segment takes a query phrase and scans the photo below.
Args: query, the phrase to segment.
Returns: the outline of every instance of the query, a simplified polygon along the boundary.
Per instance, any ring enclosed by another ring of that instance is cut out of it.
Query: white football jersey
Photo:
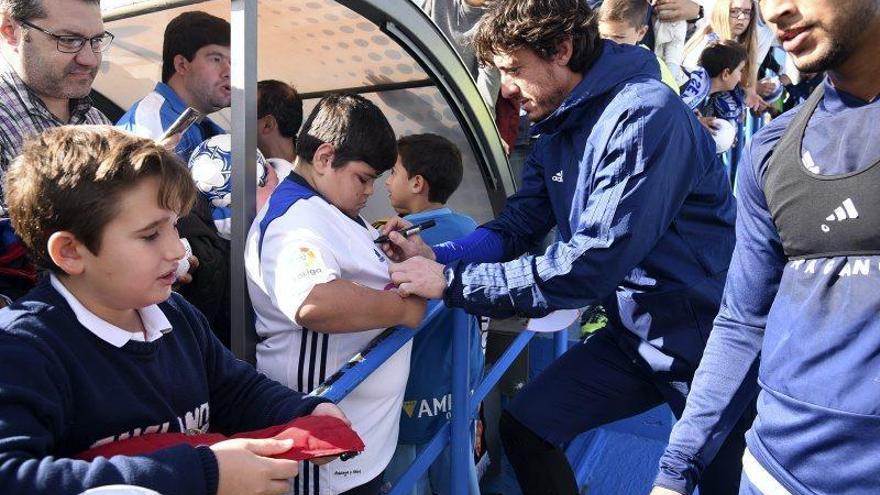
[[[384,328],[354,333],[336,334],[319,333],[302,327],[296,320],[297,311],[315,285],[339,278],[381,291],[390,284],[387,259],[373,242],[379,233],[362,219],[354,220],[327,202],[294,174],[288,179],[282,181],[257,216],[248,235],[245,258],[248,287],[256,317],[256,331],[261,340],[256,349],[258,370],[295,390],[308,393],[337,370],[382,332]],[[362,454],[344,462],[337,460],[320,467],[302,462],[292,494],[336,494],[368,482],[384,471],[396,447],[400,413],[409,370],[411,343],[408,343],[339,403],[367,447]]]

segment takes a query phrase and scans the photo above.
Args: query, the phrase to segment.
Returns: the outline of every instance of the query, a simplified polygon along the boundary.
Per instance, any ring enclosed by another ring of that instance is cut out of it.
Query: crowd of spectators
[[[425,0],[419,5],[457,50],[495,120],[520,186],[496,218],[482,226],[446,205],[463,180],[462,152],[446,137],[434,134],[397,136],[377,104],[360,95],[340,93],[320,98],[307,116],[295,86],[268,78],[257,85],[257,216],[247,236],[244,263],[257,336],[256,367],[238,360],[230,352],[231,139],[210,115],[231,106],[230,22],[197,9],[178,14],[164,30],[160,81],[114,124],[94,106],[89,93],[113,34],[104,29],[98,0],[0,0],[0,300],[0,410],[0,492],[73,494],[114,482],[144,486],[167,495],[261,493],[380,495],[396,482],[445,422],[439,414],[422,415],[421,404],[445,403],[451,397],[451,327],[468,332],[471,384],[482,375],[479,317],[542,317],[557,309],[605,306],[609,324],[572,348],[521,390],[501,415],[500,436],[523,493],[575,494],[578,489],[562,447],[580,433],[666,402],[680,419],[661,462],[654,493],[710,493],[871,493],[878,460],[861,460],[826,478],[804,452],[822,451],[839,466],[876,439],[876,389],[851,377],[857,366],[877,372],[876,296],[869,285],[877,255],[876,172],[878,53],[865,34],[880,26],[880,5],[870,0],[824,1],[690,0]],[[358,434],[367,448],[350,460],[328,455],[299,462],[282,458],[291,442],[255,437],[202,445],[178,444],[85,461],[82,452],[151,434],[242,434],[304,418],[332,420]],[[445,307],[436,318],[337,405],[307,395],[392,326],[419,327],[431,299]],[[449,447],[413,487],[413,495],[451,495]],[[396,216],[377,228],[360,215],[382,174]],[[810,430],[824,421],[837,443],[819,442]],[[427,221],[433,229],[407,238],[397,231]],[[769,125],[748,144],[744,130],[750,121]],[[470,494],[481,492],[475,464],[467,470]],[[170,131],[191,110],[198,116],[188,127]],[[811,326],[840,336],[803,335]],[[848,140],[830,138],[828,128],[840,129]],[[824,29],[825,37],[813,41],[810,29]],[[815,387],[827,375],[840,383]],[[843,306],[849,317],[828,316]]]

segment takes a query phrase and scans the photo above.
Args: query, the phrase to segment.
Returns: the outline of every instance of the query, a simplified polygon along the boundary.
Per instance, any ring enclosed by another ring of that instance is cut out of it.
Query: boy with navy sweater
[[[0,315],[0,438],[0,493],[77,494],[91,487],[113,484],[140,485],[167,495],[285,493],[298,468],[295,461],[266,458],[291,448],[291,441],[231,439],[208,447],[177,446],[138,456],[100,457],[91,462],[73,459],[79,452],[115,441],[151,433],[178,432],[193,434],[210,431],[228,434],[262,428],[308,414],[344,417],[336,406],[292,391],[261,375],[221,346],[198,311],[171,290],[178,261],[185,254],[174,226],[179,216],[186,213],[196,196],[187,168],[170,152],[150,140],[138,138],[114,128],[85,126],[51,129],[29,143],[7,175],[6,189],[11,220],[37,263],[51,273],[27,295]]]
[[[397,449],[386,474],[386,479],[395,483],[447,420],[451,412],[452,354],[452,335],[456,328],[466,327],[470,340],[470,383],[473,387],[481,374],[484,359],[480,344],[479,323],[477,318],[459,309],[448,309],[419,331],[413,339],[412,362],[405,394]],[[398,139],[398,159],[385,182],[392,206],[404,219],[414,224],[433,220],[437,225],[419,234],[427,243],[436,244],[460,238],[474,231],[477,225],[472,218],[447,208],[445,204],[461,182],[463,174],[461,153],[452,142],[436,134],[419,134]],[[449,464],[450,454],[448,446],[415,487],[412,495],[450,494]],[[475,467],[471,464],[469,472],[471,493],[478,493]]]

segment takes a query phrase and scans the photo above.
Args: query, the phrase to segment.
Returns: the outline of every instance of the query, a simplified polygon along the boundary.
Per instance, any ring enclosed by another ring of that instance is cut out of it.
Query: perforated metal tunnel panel
[[[381,108],[399,136],[416,133],[433,132],[447,137],[461,148],[465,164],[464,180],[448,205],[472,216],[479,222],[488,221],[503,203],[503,198],[512,192],[513,183],[492,118],[479,98],[473,81],[447,41],[426,16],[407,0],[356,1],[308,0],[260,0],[258,4],[258,79],[278,79],[293,84],[305,98],[306,115],[322,95],[336,91],[353,91],[364,95]],[[229,20],[231,4],[227,1],[187,2],[157,2],[103,1],[102,5],[107,19],[106,28],[117,36],[106,56],[94,88],[124,110],[148,93],[160,78],[163,30],[170,20],[186,10],[202,10]],[[363,214],[369,221],[393,214],[382,180]],[[233,125],[228,109],[211,116],[228,130]],[[130,17],[133,9],[143,9],[147,12]],[[190,5],[167,8],[182,3]]]

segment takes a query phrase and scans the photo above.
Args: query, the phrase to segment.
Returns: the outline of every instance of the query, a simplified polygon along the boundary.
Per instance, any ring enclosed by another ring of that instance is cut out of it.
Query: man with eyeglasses
[[[0,0],[0,120],[0,204],[5,205],[2,192],[2,180],[8,167],[20,151],[25,140],[49,128],[73,124],[110,124],[110,120],[92,105],[89,94],[102,59],[102,52],[108,48],[114,36],[104,29],[98,0]],[[22,295],[33,286],[36,276],[34,266],[26,259],[24,249],[9,225],[8,219],[0,206],[0,305]]]

